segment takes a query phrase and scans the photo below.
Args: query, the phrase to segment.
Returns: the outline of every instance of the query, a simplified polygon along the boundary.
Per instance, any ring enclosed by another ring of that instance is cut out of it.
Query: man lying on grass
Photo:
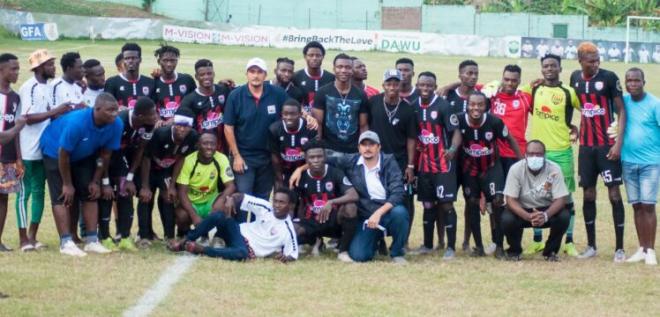
[[[180,241],[172,240],[167,247],[174,252],[183,251],[231,260],[243,260],[274,255],[274,257],[283,262],[295,261],[298,257],[298,245],[293,224],[290,215],[290,210],[295,204],[294,194],[288,189],[284,188],[275,189],[273,204],[265,200],[241,193],[235,193],[227,199],[224,208],[224,212],[213,212],[186,235],[185,239]],[[218,248],[210,247],[205,247],[195,242],[200,236],[207,235],[213,228],[217,229],[217,234],[225,240],[225,247]],[[236,214],[237,205],[243,211],[254,214],[256,221],[239,224],[232,216]]]

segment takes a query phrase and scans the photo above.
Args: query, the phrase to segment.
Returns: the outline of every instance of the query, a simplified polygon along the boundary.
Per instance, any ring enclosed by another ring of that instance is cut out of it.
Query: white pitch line
[[[169,293],[173,285],[177,283],[179,279],[183,276],[198,258],[198,257],[188,255],[184,255],[177,258],[175,262],[166,269],[160,276],[158,280],[139,300],[136,304],[124,312],[122,316],[127,317],[148,316],[156,307]]]

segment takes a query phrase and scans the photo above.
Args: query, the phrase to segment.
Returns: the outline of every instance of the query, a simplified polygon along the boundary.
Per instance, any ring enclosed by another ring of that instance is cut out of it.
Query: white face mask
[[[538,171],[543,167],[544,163],[544,157],[532,156],[526,158],[528,168],[533,171]]]

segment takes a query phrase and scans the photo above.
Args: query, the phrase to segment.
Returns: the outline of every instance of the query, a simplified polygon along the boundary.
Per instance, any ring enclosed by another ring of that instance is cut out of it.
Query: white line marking
[[[160,276],[158,280],[138,301],[135,305],[124,312],[123,317],[148,316],[161,301],[165,299],[172,287],[188,270],[199,257],[185,255],[177,258],[175,262],[166,269]]]

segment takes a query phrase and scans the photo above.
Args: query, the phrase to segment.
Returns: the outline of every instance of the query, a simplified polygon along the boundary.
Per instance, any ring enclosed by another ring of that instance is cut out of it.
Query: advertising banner
[[[21,24],[19,28],[19,32],[22,40],[33,41],[56,41],[59,37],[57,25],[56,23],[34,23],[32,24]]]

